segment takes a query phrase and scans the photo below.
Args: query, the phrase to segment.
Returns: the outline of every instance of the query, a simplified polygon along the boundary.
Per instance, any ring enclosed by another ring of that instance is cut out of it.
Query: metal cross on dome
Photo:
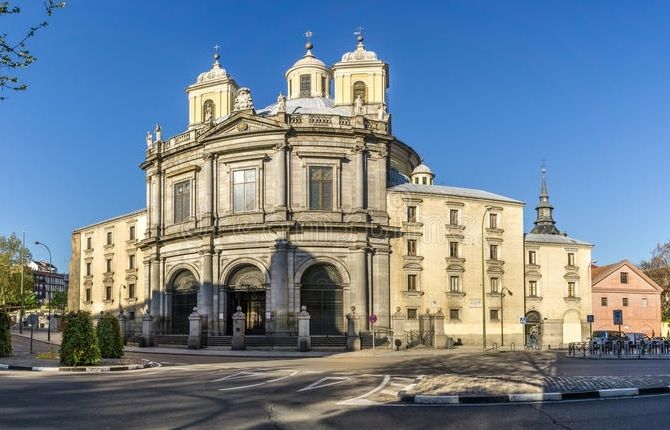
[[[357,36],[362,38],[363,36],[364,27],[361,25],[359,25],[356,29],[356,30],[353,34]]]
[[[305,37],[307,38],[307,42],[311,42],[311,38],[313,35],[313,33],[309,30],[305,32]]]

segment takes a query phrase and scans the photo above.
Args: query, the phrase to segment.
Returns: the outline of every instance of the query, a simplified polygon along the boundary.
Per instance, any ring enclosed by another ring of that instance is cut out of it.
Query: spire
[[[535,225],[531,232],[534,234],[545,234],[560,235],[561,233],[555,225],[556,223],[553,218],[553,206],[550,204],[548,190],[546,182],[546,168],[543,161],[541,172],[541,187],[538,206],[536,208],[537,215],[534,223]]]

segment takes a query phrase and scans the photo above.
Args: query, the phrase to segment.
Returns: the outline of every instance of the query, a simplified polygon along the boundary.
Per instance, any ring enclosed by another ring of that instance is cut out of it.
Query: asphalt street
[[[519,353],[427,355],[338,355],[320,358],[263,360],[246,358],[157,355],[153,358],[162,363],[163,367],[120,373],[72,374],[4,371],[0,373],[0,428],[153,429],[220,428],[224,429],[307,428],[453,428],[457,429],[544,428],[599,429],[670,428],[670,396],[657,396],[620,400],[597,400],[538,404],[429,406],[409,405],[398,402],[397,393],[415,383],[421,375],[442,373],[477,374],[493,374],[540,371],[556,375],[670,374],[670,361],[603,362],[566,359],[553,354]]]

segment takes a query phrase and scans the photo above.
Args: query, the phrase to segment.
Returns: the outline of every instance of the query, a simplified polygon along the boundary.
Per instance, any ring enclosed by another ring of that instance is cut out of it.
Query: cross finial
[[[542,175],[545,175],[547,171],[546,166],[546,161],[543,157],[541,165],[541,171]]]
[[[309,51],[313,48],[313,44],[311,40],[311,39],[313,35],[312,31],[309,31],[309,30],[305,32],[306,41],[305,48]]]
[[[217,43],[213,48],[215,51],[214,56],[215,64],[218,64],[218,59],[219,61],[220,56],[218,51],[220,47]]]
[[[362,25],[359,25],[354,33],[355,36],[356,35],[358,43],[362,43],[364,38],[363,33],[364,29]]]

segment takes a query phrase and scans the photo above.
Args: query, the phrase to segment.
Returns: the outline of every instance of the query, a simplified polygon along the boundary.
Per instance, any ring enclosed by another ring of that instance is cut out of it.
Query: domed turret
[[[288,99],[312,97],[328,97],[330,92],[330,85],[331,73],[329,68],[320,60],[312,54],[313,45],[311,41],[312,32],[306,32],[307,41],[305,45],[306,51],[305,55],[294,64],[285,74],[288,90]]]
[[[219,59],[218,46],[215,46],[214,62],[210,70],[204,72],[199,74],[195,83],[186,88],[189,100],[189,127],[193,127],[199,124],[208,123],[213,121],[217,118],[225,116],[231,113],[238,90],[238,86],[234,80],[220,64]]]
[[[413,171],[411,175],[411,182],[414,184],[433,185],[433,181],[435,176],[431,169],[425,164],[422,163],[416,167]]]

